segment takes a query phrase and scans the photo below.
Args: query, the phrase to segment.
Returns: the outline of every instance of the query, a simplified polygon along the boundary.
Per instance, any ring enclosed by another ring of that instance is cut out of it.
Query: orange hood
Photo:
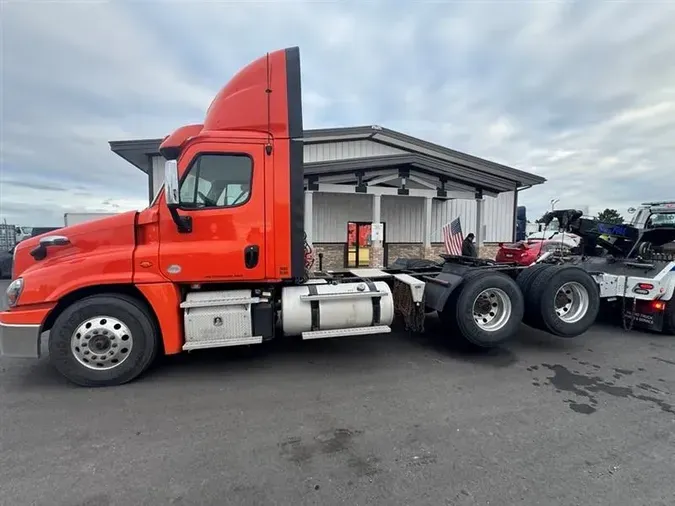
[[[58,264],[69,263],[71,271],[77,271],[77,267],[83,256],[99,255],[108,250],[128,253],[128,260],[131,264],[135,241],[134,227],[137,211],[131,211],[82,223],[52,231],[20,242],[16,247],[13,274],[14,278],[35,270],[52,269]],[[60,246],[51,246],[47,248],[47,256],[42,260],[37,260],[32,257],[30,252],[37,247],[42,237],[55,235],[67,237],[70,241],[70,245]]]

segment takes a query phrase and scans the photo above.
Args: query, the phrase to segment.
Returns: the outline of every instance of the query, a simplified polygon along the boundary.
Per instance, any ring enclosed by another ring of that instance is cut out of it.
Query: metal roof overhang
[[[469,185],[479,190],[491,193],[502,193],[515,190],[519,187],[516,181],[486,174],[474,169],[449,162],[444,162],[428,156],[413,154],[403,154],[399,155],[393,155],[309,163],[305,164],[305,177],[353,173],[360,170],[365,172],[387,168],[414,168],[419,172],[437,177],[448,182]]]
[[[310,144],[370,139],[374,142],[394,147],[407,152],[405,154],[319,162],[312,162],[305,164],[305,173],[310,175],[319,170],[336,171],[349,171],[393,167],[397,165],[408,165],[421,172],[425,172],[454,182],[467,184],[497,193],[543,184],[547,179],[539,176],[457,151],[392,130],[377,126],[358,126],[337,128],[304,130],[303,143]],[[147,139],[143,140],[115,141],[109,142],[111,150],[146,173],[150,171],[150,157],[159,155],[158,149],[162,139]]]
[[[115,141],[108,141],[112,151],[147,174],[150,170],[151,164],[149,158],[155,156],[159,156],[159,149],[162,139],[145,139],[141,140]]]
[[[532,186],[544,183],[546,179],[540,176],[480,158],[392,130],[377,126],[356,126],[358,127],[334,128],[310,130],[305,132],[304,142],[308,144],[369,139],[382,144],[409,151],[416,151],[421,155],[440,159],[446,162],[477,170],[483,173],[515,181],[518,187],[523,186]]]

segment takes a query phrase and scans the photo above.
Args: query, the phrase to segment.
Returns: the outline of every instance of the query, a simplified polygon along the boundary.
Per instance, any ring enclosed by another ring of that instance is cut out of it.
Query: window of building
[[[252,179],[253,163],[251,158],[245,155],[219,154],[204,154],[198,156],[192,163],[185,178],[183,179],[180,190],[180,202],[182,207],[197,208],[232,207],[246,203],[250,197]]]

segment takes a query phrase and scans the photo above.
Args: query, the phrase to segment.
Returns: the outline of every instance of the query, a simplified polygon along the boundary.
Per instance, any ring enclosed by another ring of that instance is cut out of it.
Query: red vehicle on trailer
[[[195,349],[256,344],[286,335],[312,339],[388,332],[396,311],[402,314],[410,328],[421,331],[425,312],[438,310],[451,339],[462,338],[482,347],[497,346],[517,333],[521,320],[560,336],[571,337],[583,333],[595,320],[599,301],[596,283],[581,269],[546,266],[531,269],[476,260],[447,257],[445,264],[383,270],[367,269],[315,274],[305,271],[303,141],[299,48],[274,51],[242,68],[217,95],[208,110],[203,124],[181,127],[163,141],[160,150],[166,160],[165,189],[148,208],[71,226],[20,243],[15,250],[14,279],[6,292],[10,307],[0,314],[0,348],[4,356],[39,358],[41,334],[49,330],[49,360],[61,374],[77,384],[91,386],[113,385],[128,382],[143,373],[158,354],[174,354]],[[576,320],[565,320],[556,295],[571,280],[584,289],[586,305],[575,310]]]

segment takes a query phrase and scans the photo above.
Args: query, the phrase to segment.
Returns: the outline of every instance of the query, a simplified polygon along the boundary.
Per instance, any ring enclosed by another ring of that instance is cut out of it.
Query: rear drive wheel
[[[538,319],[536,310],[533,311],[533,306],[527,302],[530,291],[531,285],[539,276],[544,274],[549,269],[554,266],[551,264],[540,263],[530,267],[521,271],[516,278],[516,282],[520,288],[526,302],[523,320],[523,323],[533,327],[537,327]]]
[[[462,283],[449,299],[440,317],[448,328],[452,329],[473,345],[485,348],[498,346],[513,336],[517,331],[523,316],[524,304],[522,293],[513,279],[499,272],[477,271],[467,274]]]
[[[50,333],[49,346],[50,362],[62,375],[75,384],[92,387],[118,385],[131,381],[144,372],[154,359],[159,349],[158,334],[155,323],[144,304],[130,297],[116,294],[90,296],[81,300],[66,308],[56,320]]]
[[[577,267],[567,266],[555,266],[539,274],[531,285],[526,297],[528,311],[535,315],[534,326],[555,335],[562,337],[575,337],[587,331],[595,322],[599,312],[600,302],[598,286],[592,277],[585,271]]]

